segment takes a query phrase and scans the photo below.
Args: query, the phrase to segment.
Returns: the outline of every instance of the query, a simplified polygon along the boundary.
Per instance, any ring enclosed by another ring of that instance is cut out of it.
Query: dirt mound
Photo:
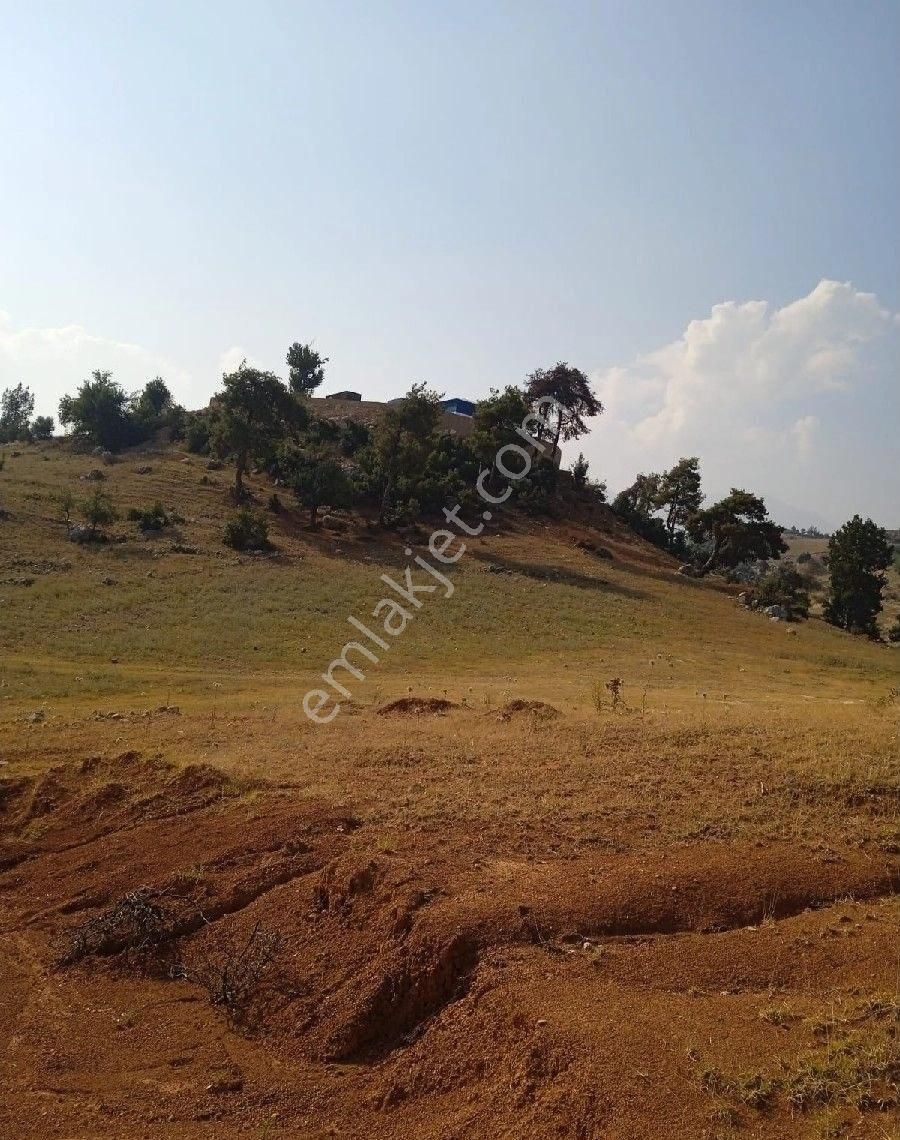
[[[80,763],[55,766],[41,775],[0,781],[0,819],[3,825],[3,841],[0,845],[0,868],[9,867],[30,856],[83,843],[86,838],[100,836],[144,820],[193,812],[244,790],[211,765],[191,765],[181,768],[157,756],[145,757],[131,749],[111,759],[93,756]]]
[[[410,696],[392,701],[378,708],[377,713],[384,716],[419,715],[443,715],[452,710],[459,707],[455,702],[442,698],[430,698]]]
[[[551,704],[538,700],[532,700],[519,698],[506,703],[497,713],[497,719],[506,723],[515,717],[524,715],[541,720],[553,719],[561,715],[559,710]]]

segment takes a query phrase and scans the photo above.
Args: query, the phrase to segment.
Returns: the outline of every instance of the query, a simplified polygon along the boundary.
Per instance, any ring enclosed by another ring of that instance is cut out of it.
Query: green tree
[[[763,498],[743,490],[733,488],[728,496],[706,509],[692,515],[688,524],[688,533],[695,542],[709,545],[709,555],[700,567],[700,573],[705,574],[715,569],[736,566],[742,562],[754,559],[777,559],[788,549],[782,538],[783,528],[769,519]]]
[[[281,380],[272,373],[253,368],[244,361],[235,372],[223,376],[223,390],[214,397],[215,412],[211,425],[211,442],[222,455],[234,455],[235,463],[234,495],[238,500],[244,495],[243,479],[251,461],[271,459],[290,427],[299,425],[303,417],[301,408]]]
[[[286,473],[286,480],[300,503],[308,509],[310,526],[314,529],[318,526],[318,511],[323,508],[345,508],[351,505],[353,497],[353,486],[349,477],[337,459],[326,454],[303,453],[296,451],[290,456],[285,457],[281,464]]]
[[[75,396],[64,396],[59,405],[59,420],[65,426],[71,426],[73,434],[76,438],[111,451],[116,451],[134,441],[136,435],[134,422],[130,413],[130,400],[120,385],[113,380],[111,372],[95,370],[91,379],[83,381]]]
[[[29,422],[34,409],[34,396],[27,387],[20,383],[13,387],[5,389],[0,396],[0,442],[11,442],[29,439]]]
[[[374,431],[372,442],[364,458],[368,475],[379,500],[379,520],[384,526],[394,518],[399,504],[408,504],[415,498],[419,481],[436,443],[437,429],[441,414],[440,395],[421,383],[413,386],[402,401],[389,405]]]
[[[530,410],[529,402],[522,391],[513,385],[502,390],[492,389],[488,397],[477,402],[474,413],[472,430],[467,438],[467,443],[480,462],[492,466],[497,453],[508,444],[522,445],[523,441],[516,431],[523,423]]]
[[[658,476],[658,485],[656,489],[655,504],[657,508],[666,512],[664,523],[669,538],[670,544],[674,542],[676,530],[685,529],[691,516],[699,510],[703,499],[698,457],[681,458],[669,471]]]
[[[289,371],[289,382],[291,390],[298,396],[307,396],[320,386],[324,378],[324,366],[329,360],[313,349],[311,345],[295,342],[289,348],[286,355],[286,361]]]
[[[55,425],[52,417],[46,416],[37,416],[31,424],[31,435],[36,440],[46,440],[51,438],[53,434]]]
[[[580,437],[588,430],[584,419],[602,414],[603,406],[594,393],[584,372],[563,362],[558,362],[552,369],[538,369],[527,377],[525,395],[531,405],[536,405],[541,398],[550,397],[556,402],[553,410],[545,409],[544,416],[554,422],[550,432],[539,436],[542,440],[547,439],[555,450],[561,439],[566,441]]]
[[[579,489],[584,489],[587,485],[588,481],[589,463],[581,452],[580,452],[571,470],[574,486]]]
[[[879,527],[870,518],[863,521],[859,515],[855,516],[831,536],[828,547],[830,578],[829,594],[824,609],[825,619],[832,624],[851,632],[864,633],[872,637],[878,637],[876,619],[882,608],[882,595],[886,582],[885,572],[892,559],[893,547],[884,528]]]

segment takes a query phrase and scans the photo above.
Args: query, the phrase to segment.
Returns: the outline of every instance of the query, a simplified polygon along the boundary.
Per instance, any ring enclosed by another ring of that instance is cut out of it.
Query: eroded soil
[[[179,767],[132,750],[104,759],[96,757],[0,783],[0,1041],[0,1129],[14,1137],[507,1137],[890,1136],[896,1124],[898,1068],[898,857],[883,849],[810,850],[791,843],[690,841],[633,852],[594,850],[556,858],[527,858],[464,827],[417,830],[397,843],[353,811],[276,784],[233,780],[208,764]],[[240,951],[262,930],[278,936],[278,952],[240,1010],[213,1004],[191,965]],[[163,917],[149,949],[109,916],[136,891]]]

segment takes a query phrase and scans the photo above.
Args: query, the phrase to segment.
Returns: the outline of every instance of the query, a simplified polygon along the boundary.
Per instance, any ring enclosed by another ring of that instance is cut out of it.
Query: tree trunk
[[[318,523],[318,519],[317,515],[318,511],[318,506],[310,506],[309,510],[310,524],[311,529],[317,529]]]

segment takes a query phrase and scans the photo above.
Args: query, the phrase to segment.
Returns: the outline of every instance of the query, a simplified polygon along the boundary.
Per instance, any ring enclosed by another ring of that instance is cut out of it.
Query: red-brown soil
[[[884,1001],[897,987],[896,856],[869,851],[817,852],[782,844],[691,842],[642,853],[592,853],[542,861],[472,852],[472,833],[422,830],[396,850],[353,814],[291,788],[232,782],[211,766],[179,768],[129,752],[0,783],[0,1042],[0,1128],[10,1137],[457,1137],[666,1137],[807,1135],[826,1109],[847,1123],[846,1136],[890,1136],[891,1070],[897,1078],[896,1005]],[[869,1081],[868,1102],[856,1090],[818,1106],[797,1106],[797,1073],[822,1053],[822,1032],[850,1031],[868,1018],[883,1035],[889,1061]],[[209,1003],[203,988],[179,976],[177,965],[247,942],[255,930],[278,932],[281,952],[236,1021]],[[139,960],[114,937],[73,961],[73,935],[141,887],[153,890],[166,917],[167,941]]]

